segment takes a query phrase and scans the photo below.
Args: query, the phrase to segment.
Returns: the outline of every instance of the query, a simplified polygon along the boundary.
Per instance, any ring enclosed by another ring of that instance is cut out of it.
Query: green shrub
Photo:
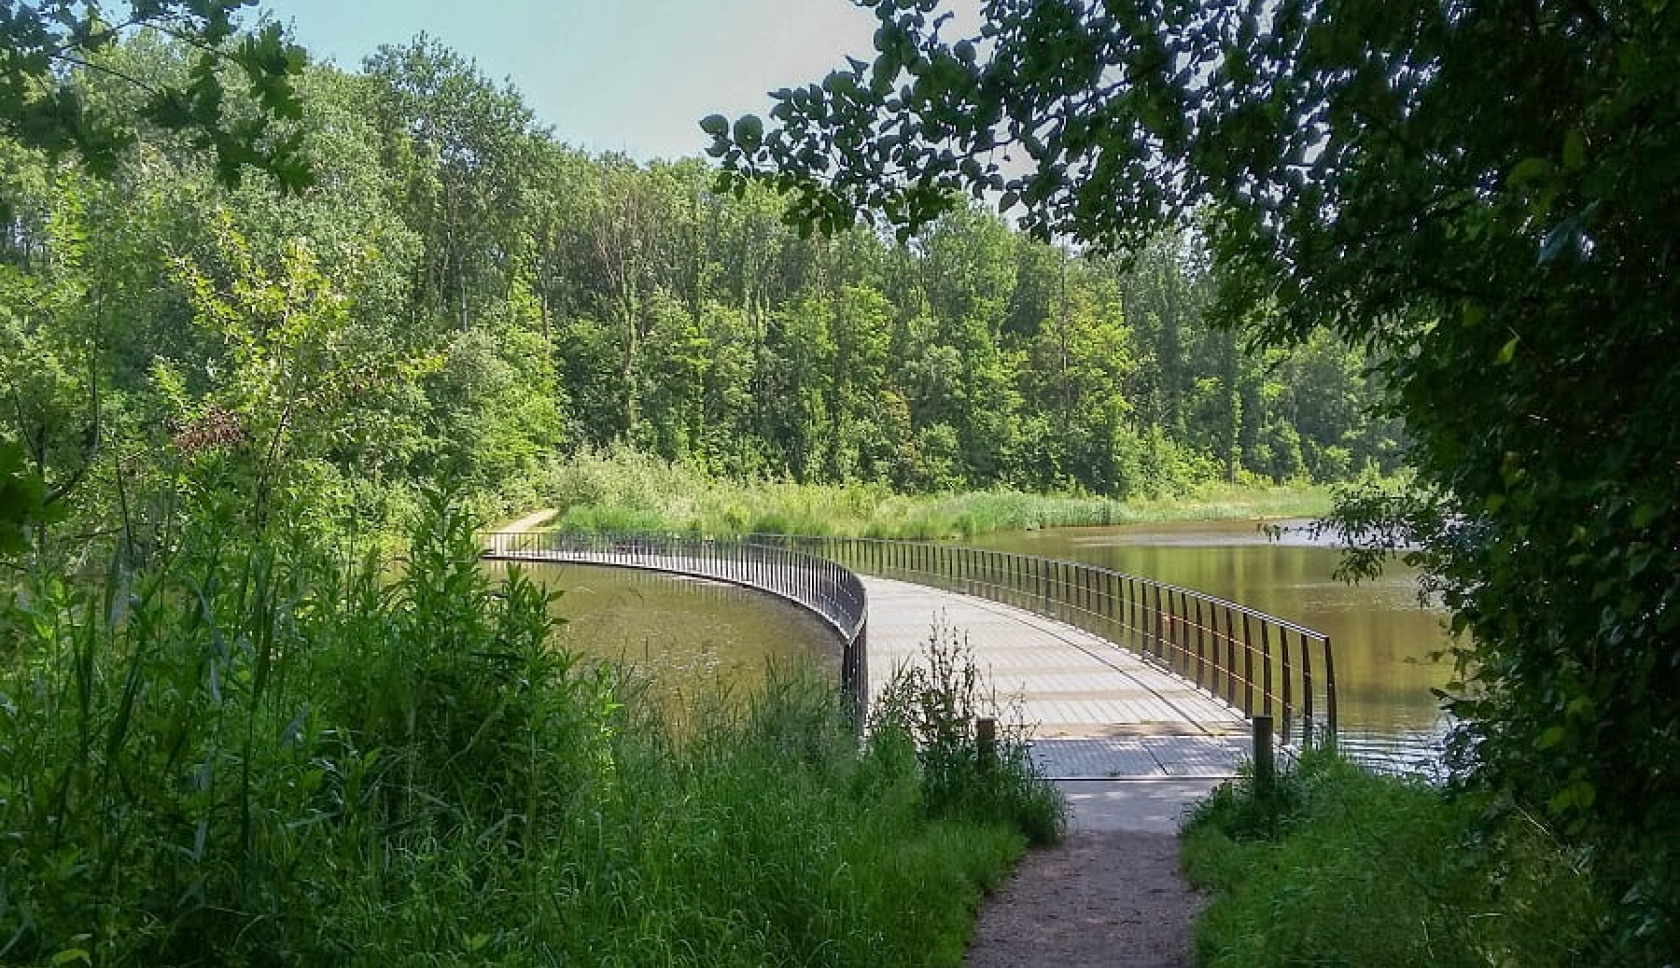
[[[877,757],[916,761],[924,806],[934,816],[951,815],[992,819],[1021,831],[1035,846],[1059,842],[1065,829],[1066,805],[1058,790],[1043,777],[1029,756],[1028,733],[1017,709],[1000,708],[994,695],[985,692],[967,637],[940,623],[932,629],[919,661],[899,668],[871,708],[870,743]],[[992,745],[982,747],[976,726],[982,717],[992,719],[997,727]]]
[[[1315,752],[1263,791],[1250,775],[1217,791],[1194,811],[1184,829],[1184,865],[1193,883],[1214,895],[1195,927],[1196,962],[1207,968],[1315,965],[1400,966],[1578,965],[1601,962],[1605,904],[1595,891],[1581,855],[1560,845],[1519,813],[1495,818],[1478,797],[1453,797],[1420,781],[1374,776],[1326,752]]]

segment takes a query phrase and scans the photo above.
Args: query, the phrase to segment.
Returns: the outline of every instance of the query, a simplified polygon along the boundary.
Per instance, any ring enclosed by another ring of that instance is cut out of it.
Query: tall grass
[[[1208,484],[1178,495],[1120,501],[1098,496],[1025,493],[1007,490],[911,495],[897,494],[880,484],[815,485],[781,481],[743,482],[711,478],[696,469],[628,450],[575,455],[554,468],[550,497],[560,513],[553,526],[574,531],[645,530],[729,535],[753,532],[875,537],[920,540],[963,538],[999,531],[1067,526],[1110,525],[1168,520],[1308,516],[1326,513],[1330,504],[1328,489],[1304,484],[1276,485],[1256,481],[1241,485]]]
[[[933,627],[918,659],[897,669],[871,707],[869,728],[873,753],[916,759],[925,802],[936,812],[952,816],[988,817],[1024,833],[1035,846],[1059,842],[1065,830],[1066,804],[1058,790],[1045,780],[1029,754],[1029,731],[1018,703],[1001,703],[982,678],[965,634],[940,622]],[[993,720],[993,738],[983,746],[977,728],[982,717]]]
[[[1489,803],[1476,797],[1454,797],[1421,781],[1375,776],[1319,750],[1269,788],[1258,787],[1251,777],[1219,789],[1195,811],[1184,830],[1183,859],[1190,880],[1213,896],[1195,928],[1196,961],[1203,968],[1266,968],[1303,965],[1394,966],[1567,966],[1609,963],[1603,930],[1607,904],[1593,887],[1585,854],[1562,846],[1521,812],[1491,813]]]
[[[478,569],[468,520],[434,497],[402,569],[241,544],[223,528],[198,528],[166,568],[79,587],[45,574],[25,578],[0,603],[0,964],[428,965],[437,963],[656,965],[958,965],[976,901],[1022,851],[1025,831],[994,803],[941,804],[925,781],[925,757],[897,742],[860,743],[845,721],[834,684],[806,675],[780,675],[748,704],[709,704],[677,730],[653,706],[627,700],[610,669],[586,667],[552,645],[551,595],[516,572],[495,585]]]

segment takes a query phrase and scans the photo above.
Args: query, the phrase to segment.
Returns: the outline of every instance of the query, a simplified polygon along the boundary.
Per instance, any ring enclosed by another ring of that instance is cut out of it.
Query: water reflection
[[[625,664],[648,678],[652,691],[664,700],[681,703],[697,696],[746,695],[757,689],[770,668],[787,670],[815,662],[824,674],[839,678],[839,643],[832,629],[808,612],[774,597],[729,584],[631,569],[565,564],[525,564],[526,571],[539,581],[563,592],[554,613],[567,620],[560,637],[567,646],[586,656]],[[484,566],[493,576],[505,575],[506,563],[488,562]]]

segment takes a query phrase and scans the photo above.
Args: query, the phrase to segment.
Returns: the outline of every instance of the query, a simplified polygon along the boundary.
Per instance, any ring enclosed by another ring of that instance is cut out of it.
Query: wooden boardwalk
[[[1089,632],[1011,606],[916,584],[863,576],[869,602],[869,659],[871,700],[879,693],[896,667],[916,659],[938,623],[965,635],[978,666],[1002,703],[1018,702],[1023,720],[1033,731],[1033,755],[1049,775],[1062,778],[1117,778],[1223,777],[1233,775],[1248,753],[1248,726],[1241,713],[1192,684]]]
[[[872,703],[898,666],[917,661],[937,625],[964,636],[1001,706],[1015,706],[1032,734],[1032,754],[1048,776],[1063,779],[1154,779],[1231,777],[1248,754],[1248,726],[1240,712],[1189,682],[1096,635],[1025,610],[979,598],[897,580],[860,576],[867,594],[869,694]],[[705,575],[707,564],[693,559],[644,555],[637,561],[579,551],[532,551],[506,557],[626,567]]]

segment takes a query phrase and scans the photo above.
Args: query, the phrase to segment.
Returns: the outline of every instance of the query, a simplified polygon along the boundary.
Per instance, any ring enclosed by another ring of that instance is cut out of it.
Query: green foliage
[[[1212,281],[1187,240],[1163,239],[1146,273],[1033,244],[976,208],[953,210],[912,246],[893,247],[864,231],[801,239],[781,225],[787,206],[768,190],[719,196],[704,165],[585,157],[552,142],[516,92],[424,37],[380,52],[356,76],[323,66],[287,74],[299,110],[276,122],[274,137],[293,138],[321,182],[303,195],[277,196],[264,183],[232,187],[193,137],[137,127],[137,148],[102,181],[63,168],[22,140],[0,140],[0,193],[15,203],[0,245],[0,368],[18,398],[0,411],[0,441],[25,447],[26,467],[5,470],[8,492],[39,491],[58,524],[27,514],[32,542],[121,525],[149,555],[203,502],[245,504],[250,521],[278,515],[319,530],[390,530],[413,500],[412,482],[449,481],[488,514],[536,503],[556,454],[630,446],[714,477],[913,491],[975,490],[1080,492],[1135,501],[1247,478],[1341,475],[1393,457],[1390,431],[1354,413],[1367,400],[1345,351],[1296,379],[1229,364],[1234,345],[1201,326]],[[72,65],[62,82],[112,117],[141,114],[145,92],[193,85],[201,52],[164,33],[143,31],[101,40],[97,68]],[[832,509],[807,498],[718,510],[730,528],[827,529]],[[936,535],[986,530],[1027,499],[1005,496],[992,511],[938,513],[903,528]],[[1015,519],[1104,521],[1104,511],[1043,511]],[[1202,431],[1203,410],[1222,421],[1220,433]],[[21,535],[21,504],[5,512]]]
[[[0,124],[9,138],[52,155],[72,154],[98,175],[111,176],[137,139],[132,118],[117,116],[87,98],[85,89],[64,80],[76,68],[103,72],[137,88],[145,97],[140,116],[164,130],[190,133],[201,148],[214,153],[219,178],[235,185],[247,166],[270,173],[282,188],[297,191],[312,183],[311,171],[299,155],[299,139],[273,132],[274,123],[301,118],[302,106],[292,82],[306,64],[303,49],[287,42],[276,23],[236,36],[235,13],[252,0],[207,3],[178,0],[134,0],[126,13],[108,19],[99,3],[52,0],[8,9],[0,24]],[[184,39],[199,51],[183,81],[152,85],[106,63],[104,57],[134,27],[150,27]],[[241,75],[256,117],[243,117],[229,104],[225,84],[231,74]]]
[[[1305,486],[1267,486],[1251,479],[1235,486],[1187,484],[1175,497],[1121,502],[1097,497],[998,490],[905,496],[880,485],[831,485],[773,481],[738,482],[713,478],[692,467],[620,448],[604,453],[585,451],[553,466],[542,500],[559,510],[558,529],[587,531],[640,530],[718,535],[761,533],[857,536],[925,540],[968,538],[997,531],[1190,519],[1300,517],[1321,513],[1330,506],[1324,490]]]
[[[1373,776],[1324,752],[1316,752],[1263,791],[1251,776],[1221,788],[1200,805],[1184,826],[1183,859],[1191,881],[1214,896],[1195,926],[1196,963],[1207,967],[1327,964],[1378,966],[1572,965],[1610,963],[1605,934],[1610,906],[1586,871],[1586,858],[1519,814],[1493,819],[1482,815],[1476,799],[1455,799],[1420,782]]]
[[[478,567],[470,523],[439,496],[431,496],[401,569],[243,543],[224,527],[195,526],[166,568],[112,573],[101,588],[33,573],[0,601],[0,838],[0,930],[8,963],[394,964],[487,957],[508,963],[958,965],[974,904],[1022,850],[1022,835],[990,808],[926,800],[914,758],[885,740],[860,750],[832,683],[815,676],[778,677],[747,705],[709,705],[679,733],[642,708],[622,706],[608,670],[583,668],[552,644],[551,595],[515,571],[497,585]]]
[[[1035,846],[1057,843],[1064,833],[1067,807],[1058,790],[1041,775],[1029,754],[1030,731],[1016,710],[1000,705],[995,695],[988,694],[965,634],[936,622],[916,661],[896,669],[887,685],[871,705],[868,729],[874,756],[906,756],[911,750],[918,766],[923,802],[935,816],[973,816],[990,818],[1023,832]],[[982,746],[977,725],[982,718],[993,719],[995,730],[991,744]]]
[[[50,523],[44,483],[39,475],[31,474],[26,466],[22,447],[14,444],[0,444],[0,556],[19,555],[29,547],[29,528]]]
[[[556,144],[513,90],[428,39],[381,50],[358,75],[305,64],[274,26],[233,32],[238,2],[132,3],[137,31],[103,25],[98,4],[8,5],[0,40],[0,368],[0,556],[0,953],[4,963],[416,964],[463,960],[637,964],[957,964],[974,903],[1023,847],[1059,832],[1060,808],[1007,731],[994,764],[937,718],[973,714],[954,669],[915,684],[915,704],[860,751],[829,683],[782,681],[746,711],[723,706],[673,728],[629,706],[612,676],[552,650],[547,595],[519,575],[492,587],[474,566],[469,513],[559,498],[564,526],[881,533],[923,537],[1125,519],[1134,499],[1272,471],[1265,451],[1233,432],[1220,452],[1177,427],[1196,380],[1224,401],[1268,392],[1264,375],[1231,369],[1199,326],[1202,304],[1161,295],[1207,286],[1195,260],[1165,256],[1148,278],[1028,242],[979,210],[957,210],[912,248],[859,232],[801,239],[781,225],[786,206],[768,190],[719,196],[704,165],[586,157]],[[1369,424],[1326,430],[1359,463]],[[377,555],[413,517],[421,520],[398,564]],[[982,486],[987,492],[906,498],[896,490]],[[272,172],[284,191],[237,177],[249,165]],[[1169,378],[1151,373],[1151,353],[1177,361]]]
[[[1671,255],[1680,207],[1680,111],[1674,66],[1680,7],[1671,3],[1472,2],[1463,4],[1174,2],[1146,5],[1008,0],[987,4],[979,38],[951,37],[939,2],[870,1],[879,21],[874,62],[854,61],[825,84],[776,91],[772,127],[748,143],[710,126],[726,189],[741,193],[755,177],[791,193],[791,218],[835,230],[865,211],[908,235],[952,209],[956,192],[998,197],[1032,233],[1136,251],[1164,225],[1195,221],[1214,255],[1215,318],[1255,326],[1270,346],[1309,344],[1321,330],[1363,347],[1391,390],[1390,412],[1403,419],[1427,512],[1426,561],[1472,645],[1461,653],[1465,688],[1453,700],[1472,772],[1600,848],[1595,870],[1621,898],[1628,958],[1654,961],[1680,948],[1680,881],[1672,833],[1680,821],[1680,669],[1672,647],[1679,625],[1680,507],[1675,500],[1675,402],[1680,399],[1679,277]],[[1202,401],[1217,443],[1267,475],[1344,466],[1340,442],[1301,439],[1312,420],[1288,426],[1262,416],[1290,399],[1333,414],[1335,400],[1227,380]]]

